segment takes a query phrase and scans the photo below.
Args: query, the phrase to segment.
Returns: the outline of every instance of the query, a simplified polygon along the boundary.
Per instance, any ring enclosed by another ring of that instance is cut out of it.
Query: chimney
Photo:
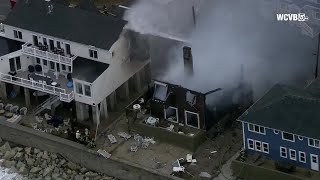
[[[193,59],[191,49],[190,47],[185,46],[184,48],[183,46],[183,51],[184,65],[185,73],[188,75],[192,75],[193,73]]]

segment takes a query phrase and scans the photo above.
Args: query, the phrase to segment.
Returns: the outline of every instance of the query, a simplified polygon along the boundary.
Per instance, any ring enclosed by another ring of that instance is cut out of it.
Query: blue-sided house
[[[242,123],[243,133],[243,145],[245,150],[249,153],[257,153],[274,160],[285,161],[298,166],[317,171],[319,171],[320,145],[320,96],[319,81],[315,81],[305,89],[299,89],[282,85],[276,85],[242,115],[237,119]]]

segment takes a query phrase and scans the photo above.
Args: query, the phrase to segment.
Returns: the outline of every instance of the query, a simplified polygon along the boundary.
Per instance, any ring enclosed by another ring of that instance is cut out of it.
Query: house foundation
[[[116,105],[117,98],[116,97],[116,91],[115,91],[109,95],[109,99],[110,109],[113,110],[115,109]]]
[[[108,118],[108,110],[107,103],[107,99],[106,98],[101,102],[100,106],[100,110],[101,118],[106,119]]]
[[[6,84],[5,82],[0,82],[0,97],[5,100],[7,99],[7,95]]]
[[[30,90],[28,88],[24,88],[25,103],[27,107],[30,107],[31,105],[30,94]]]
[[[77,120],[79,121],[83,121],[89,118],[89,109],[88,105],[78,102],[76,102],[76,112]]]

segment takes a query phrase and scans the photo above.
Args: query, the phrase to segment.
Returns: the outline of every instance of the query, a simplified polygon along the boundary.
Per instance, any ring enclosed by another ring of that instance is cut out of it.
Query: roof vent
[[[53,11],[53,5],[48,5],[48,14],[51,14]]]

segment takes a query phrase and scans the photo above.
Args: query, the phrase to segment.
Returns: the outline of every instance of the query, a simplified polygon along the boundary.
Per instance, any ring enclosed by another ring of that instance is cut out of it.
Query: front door
[[[310,154],[311,164],[311,169],[317,171],[319,171],[319,162],[318,155]]]

